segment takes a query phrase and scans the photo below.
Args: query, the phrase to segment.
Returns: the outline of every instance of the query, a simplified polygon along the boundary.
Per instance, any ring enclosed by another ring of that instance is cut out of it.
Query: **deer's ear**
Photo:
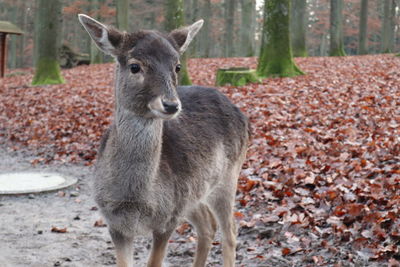
[[[175,41],[178,44],[180,53],[183,54],[189,45],[201,28],[203,26],[204,20],[199,20],[191,25],[181,28],[175,30],[170,33],[170,35]]]
[[[83,14],[79,14],[78,17],[80,22],[88,33],[92,40],[93,40],[100,50],[109,55],[116,56],[117,52],[116,49],[120,44],[122,40],[122,34],[118,31],[103,24],[88,16]]]

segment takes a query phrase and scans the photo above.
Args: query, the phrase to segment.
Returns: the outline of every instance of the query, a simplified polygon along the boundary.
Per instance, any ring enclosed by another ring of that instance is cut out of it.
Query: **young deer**
[[[99,152],[94,184],[95,199],[107,222],[111,237],[115,245],[117,257],[117,266],[133,266],[133,240],[136,235],[152,231],[153,244],[148,266],[154,267],[161,266],[164,258],[169,237],[177,226],[185,219],[191,222],[198,234],[198,246],[193,266],[205,266],[208,254],[218,223],[223,235],[223,266],[234,266],[235,260],[236,232],[233,211],[237,180],[245,156],[248,139],[248,123],[246,117],[223,95],[215,89],[195,86],[177,87],[177,73],[180,69],[179,54],[183,53],[203,24],[202,19],[190,26],[175,30],[168,34],[163,34],[156,31],[140,31],[133,33],[120,32],[80,13],[79,20],[99,48],[105,53],[113,56],[117,60],[115,93],[116,101],[114,122],[103,137]]]

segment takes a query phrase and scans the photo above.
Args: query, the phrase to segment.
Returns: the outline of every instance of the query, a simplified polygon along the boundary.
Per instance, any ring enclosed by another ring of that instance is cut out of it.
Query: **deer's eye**
[[[177,64],[175,70],[177,73],[181,70],[181,64]]]
[[[131,72],[135,74],[136,73],[138,73],[141,69],[140,65],[138,64],[131,64],[130,66],[129,64],[130,70]]]

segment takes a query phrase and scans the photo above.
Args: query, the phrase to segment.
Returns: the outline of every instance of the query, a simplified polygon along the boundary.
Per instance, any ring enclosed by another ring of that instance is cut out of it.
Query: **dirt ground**
[[[3,145],[0,149],[0,173],[19,171],[50,171],[76,177],[80,180],[77,185],[62,191],[33,195],[0,197],[0,267],[9,267],[30,266],[34,267],[53,266],[106,266],[115,264],[114,249],[106,227],[95,227],[95,222],[102,219],[90,195],[89,181],[93,167],[87,167],[80,165],[39,165],[33,166],[29,163],[32,158],[28,152],[10,152]],[[275,246],[276,242],[284,241],[286,231],[285,226],[277,224],[271,224],[239,229],[236,266],[244,266],[251,267],[256,266],[273,267],[294,266],[316,266],[315,257],[322,256],[330,259],[328,266],[376,266],[368,263],[356,254],[350,264],[346,259],[348,248],[341,248],[334,256],[324,251],[313,250],[312,242],[309,248],[292,255],[282,256],[281,248]],[[195,234],[191,230],[187,230],[182,234],[175,233],[171,238],[164,266],[191,266],[195,249]],[[150,237],[140,237],[135,240],[135,266],[145,266],[151,243]],[[208,266],[222,266],[221,246],[218,235],[208,259]],[[56,233],[51,231],[53,227],[60,229],[66,228],[66,233]],[[260,207],[253,213],[262,212],[265,207]],[[302,233],[295,229],[290,231],[296,230],[300,235],[307,236],[307,232]]]
[[[0,147],[0,173],[19,171],[46,171],[55,172],[79,178],[78,184],[66,190],[35,195],[15,196],[0,196],[0,267],[29,266],[35,267],[52,266],[103,266],[115,264],[114,249],[106,227],[94,227],[95,222],[102,219],[99,212],[95,210],[95,205],[90,195],[89,181],[91,173],[93,167],[87,167],[79,165],[43,165],[31,166],[30,161],[31,157],[25,152],[11,152]],[[175,234],[171,239],[166,260],[166,266],[190,266],[195,249],[194,235],[190,231],[184,235]],[[135,242],[135,266],[145,266],[151,242],[149,237],[139,237]],[[209,266],[221,266],[221,246],[216,242],[209,257]],[[67,233],[57,233],[50,231],[54,227],[61,229],[67,228]],[[237,254],[241,262],[246,262],[245,255]]]

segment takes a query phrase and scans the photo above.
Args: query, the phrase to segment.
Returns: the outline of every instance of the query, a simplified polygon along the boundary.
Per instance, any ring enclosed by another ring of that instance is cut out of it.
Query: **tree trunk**
[[[191,14],[190,19],[191,17],[190,23],[192,23],[200,19],[199,14],[199,4],[198,0],[192,0]],[[199,40],[198,38],[195,38],[191,43],[189,51],[189,54],[193,57],[198,57],[199,49],[198,50],[199,44],[198,46]]]
[[[307,19],[308,21],[307,8],[307,0],[292,0],[290,26],[292,49],[294,57],[307,57],[306,39]]]
[[[203,18],[205,22],[203,26],[203,28],[199,33],[199,45],[201,49],[201,56],[206,58],[210,57],[210,45],[212,42],[211,38],[212,38],[210,26],[212,22],[212,15],[211,0],[205,0],[201,9],[202,17]]]
[[[10,52],[8,57],[9,59],[9,66],[11,69],[15,69],[17,64],[17,38],[21,37],[16,35],[12,35],[9,37],[10,41]],[[18,25],[17,21],[18,21],[17,9],[18,7],[18,1],[16,1],[15,6],[10,8],[11,17],[10,22],[11,20],[14,24]]]
[[[343,0],[331,0],[330,2],[331,6],[330,15],[330,50],[329,55],[332,56],[344,56],[346,55],[344,50],[343,37],[343,16],[342,12],[343,8]]]
[[[117,28],[122,31],[128,31],[128,17],[129,5],[129,1],[127,0],[116,0],[117,21]]]
[[[26,27],[28,23],[27,5],[26,1],[22,1],[21,7],[20,7],[23,12],[21,12],[20,17],[20,22],[19,26],[25,33],[20,36],[19,38],[20,44],[18,48],[17,67],[21,68],[25,66],[24,61],[25,57],[24,55],[25,43],[28,38],[27,39]]]
[[[390,23],[390,29],[389,44],[389,48],[390,52],[393,52],[395,48],[395,43],[396,25],[396,11],[397,5],[396,0],[392,0],[391,6]]]
[[[155,27],[156,17],[157,16],[155,12],[154,11],[150,11],[147,15],[145,19],[145,27],[152,29]],[[153,10],[155,5],[154,0],[146,0],[146,5],[150,7],[151,10]]]
[[[367,43],[368,37],[367,33],[368,21],[368,0],[361,0],[360,20],[359,25],[359,39],[358,54],[362,55],[368,53]]]
[[[93,40],[91,40],[90,47],[90,64],[99,64],[104,62],[104,58],[103,53],[100,52],[100,51],[95,44]],[[98,20],[101,20],[99,12],[100,7],[101,3],[100,0],[91,0],[90,4],[90,8],[91,10],[95,10],[96,14],[92,17]]]
[[[19,38],[20,42],[20,46],[18,47],[17,68],[21,68],[25,67],[26,60],[25,59],[26,56],[25,49],[26,44],[29,39],[27,32],[29,31],[28,26],[29,18],[29,11],[26,10],[32,10],[32,4],[27,3],[26,1],[22,1],[21,10],[23,10],[20,15],[20,25],[19,25],[24,32]]]
[[[40,19],[38,15],[39,4],[39,0],[36,0],[34,4],[34,10],[35,10],[34,14],[35,14],[33,18],[34,22],[34,31],[35,33],[39,32],[39,25]],[[33,65],[34,67],[37,63],[38,47],[38,45],[36,45],[38,42],[38,38],[39,34],[34,34],[33,37],[33,41],[34,45],[33,50]]]
[[[389,53],[390,51],[390,40],[391,20],[391,4],[392,0],[383,0],[384,7],[383,10],[382,32],[381,35],[382,35],[381,40],[381,52],[384,53]]]
[[[255,55],[253,44],[253,40],[255,37],[254,30],[253,19],[256,14],[255,5],[256,0],[241,0],[240,5],[241,3],[241,15],[240,40],[239,44],[241,48],[241,56],[251,57]]]
[[[226,57],[230,57],[234,56],[235,53],[234,48],[234,26],[235,6],[235,0],[225,0],[225,33],[224,52],[224,56]]]
[[[328,48],[327,50],[328,43],[327,39],[328,37],[328,33],[323,33],[321,39],[321,43],[319,51],[319,56],[326,56],[328,54],[327,52]]]
[[[166,3],[166,7],[165,26],[165,30],[167,31],[171,31],[184,25],[184,21],[183,0],[167,0]]]
[[[165,31],[171,31],[184,25],[184,13],[183,0],[166,0],[166,10]],[[187,68],[187,53],[185,53],[181,56],[180,60],[182,68],[179,74],[179,85],[190,85],[191,83]]]
[[[296,66],[293,60],[290,42],[289,24],[290,8],[290,0],[266,0],[264,8],[264,20],[263,25],[261,50],[257,70],[258,74],[262,77],[276,76],[285,77],[300,75],[304,73]]]
[[[60,0],[54,0],[50,1],[44,0],[38,0],[38,9],[36,10],[37,22],[38,22],[37,29],[38,31],[34,34],[37,36],[35,45],[37,53],[36,60],[37,58],[35,73],[32,83],[33,85],[48,84],[55,84],[64,83],[64,79],[61,75],[58,59],[59,46],[61,37],[60,33],[61,19],[62,18],[61,13],[62,6]]]

